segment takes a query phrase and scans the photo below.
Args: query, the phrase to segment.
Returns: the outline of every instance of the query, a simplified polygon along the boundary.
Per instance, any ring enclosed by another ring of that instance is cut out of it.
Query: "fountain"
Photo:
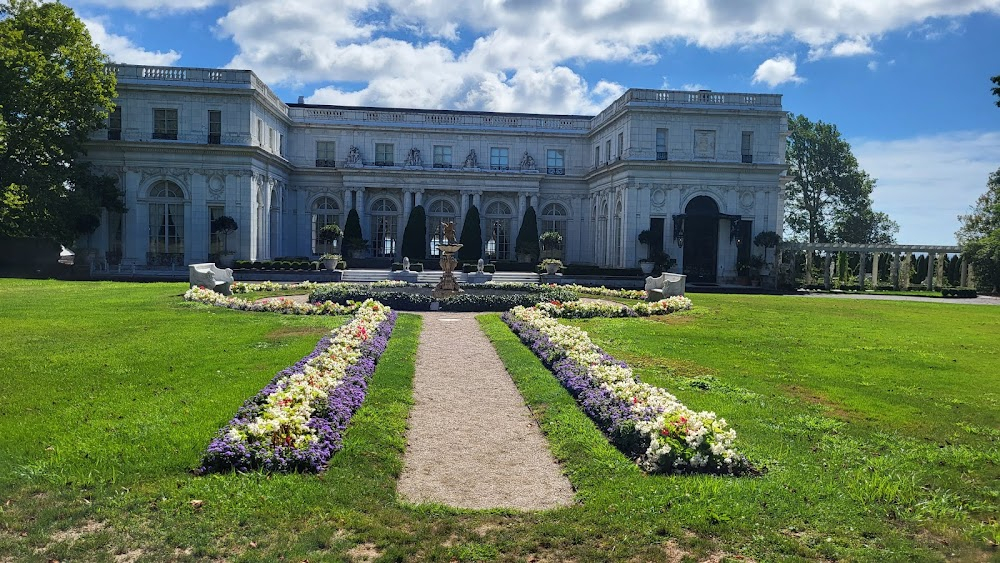
[[[453,274],[454,269],[457,265],[457,261],[454,254],[464,246],[456,242],[456,236],[453,222],[442,222],[441,226],[444,232],[443,238],[446,240],[446,244],[439,244],[437,247],[441,252],[440,264],[442,268],[443,272],[441,279],[432,291],[432,296],[436,298],[442,298],[451,296],[462,292],[463,290],[459,288],[458,283]]]

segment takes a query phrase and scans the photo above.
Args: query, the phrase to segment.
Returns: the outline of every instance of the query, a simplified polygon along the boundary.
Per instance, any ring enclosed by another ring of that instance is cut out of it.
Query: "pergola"
[[[824,270],[824,283],[826,290],[832,287],[831,266],[833,254],[841,252],[856,253],[861,257],[858,279],[858,285],[863,288],[866,275],[866,258],[869,253],[873,255],[872,278],[877,286],[880,254],[887,253],[892,255],[891,278],[893,288],[897,290],[909,288],[909,276],[900,276],[901,269],[910,272],[911,255],[916,254],[926,254],[928,261],[928,275],[925,283],[928,290],[933,290],[935,282],[943,286],[944,272],[944,262],[940,257],[952,254],[961,255],[961,246],[927,245],[892,245],[837,243],[782,243],[778,249],[795,251],[792,267],[796,267],[803,252],[806,260],[805,275],[807,285],[812,284],[812,260],[815,252],[823,252],[825,260]],[[961,286],[967,286],[972,283],[969,264],[963,257],[961,265]],[[780,267],[781,252],[777,252],[777,263]]]

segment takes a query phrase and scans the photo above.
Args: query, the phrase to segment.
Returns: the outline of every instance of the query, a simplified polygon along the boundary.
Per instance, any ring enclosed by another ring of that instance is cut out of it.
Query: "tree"
[[[843,140],[836,126],[819,121],[815,123],[800,115],[790,117],[788,144],[786,155],[792,180],[786,185],[786,224],[794,237],[813,242],[874,242],[870,238],[891,239],[898,228],[886,215],[871,210],[871,194],[876,183],[859,166],[847,142]],[[857,225],[851,220],[858,215],[864,216],[867,221]]]
[[[407,257],[412,261],[423,260],[426,256],[426,216],[425,211],[422,205],[417,205],[411,212],[406,226],[404,230],[401,249],[403,257]]]
[[[998,86],[993,88],[992,89],[992,93],[1000,98],[1000,74],[991,78],[992,82]],[[1000,99],[996,103],[997,106],[1000,107]]]
[[[483,253],[483,241],[480,215],[477,207],[473,204],[467,212],[460,236],[460,243],[464,246],[458,251],[457,258],[464,261],[475,261],[481,258]]]
[[[956,236],[962,248],[963,257],[971,261],[979,286],[993,293],[1000,291],[1000,168],[990,175],[987,185],[987,191],[978,198],[969,215],[959,215],[962,225]]]
[[[356,209],[351,209],[348,214],[343,231],[344,236],[343,245],[343,251],[347,256],[357,252],[365,251],[366,242],[363,238],[360,222],[360,217]]]
[[[112,179],[98,176],[77,160],[90,133],[102,127],[116,95],[114,75],[105,71],[108,59],[92,41],[84,25],[69,8],[59,3],[39,3],[35,0],[0,0],[0,135],[4,140],[0,145],[0,235],[55,238],[68,244],[79,235],[92,231],[99,224],[100,206],[123,212],[123,203]]]
[[[228,237],[230,233],[238,230],[238,224],[233,217],[226,215],[221,215],[211,222],[211,231],[214,233],[223,233],[223,245],[224,247],[223,254],[229,254],[228,247]]]
[[[539,242],[539,237],[536,214],[534,210],[533,206],[528,206],[522,219],[521,225],[515,243],[515,253],[518,255],[528,255],[531,262],[536,262],[540,253]]]

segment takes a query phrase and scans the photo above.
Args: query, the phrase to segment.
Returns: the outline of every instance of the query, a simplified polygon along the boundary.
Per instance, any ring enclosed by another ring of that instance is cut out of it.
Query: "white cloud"
[[[159,51],[154,52],[148,51],[136,45],[127,37],[109,33],[101,21],[92,19],[83,20],[94,42],[110,57],[113,62],[131,64],[167,66],[175,63],[182,55],[173,50],[164,53]]]
[[[1000,166],[1000,132],[950,132],[936,135],[894,140],[851,140],[852,150],[862,168],[878,180],[873,196],[875,209],[886,212],[900,224],[899,242],[905,244],[955,244],[954,232],[959,228],[958,215],[967,213],[979,195],[985,191],[989,174]]]
[[[772,88],[778,85],[789,82],[797,83],[804,82],[805,79],[796,75],[796,62],[794,57],[782,55],[767,60],[760,64],[753,75],[752,83],[756,84],[762,82],[767,84]]]
[[[127,9],[138,12],[168,11],[173,12],[180,12],[192,10],[198,10],[222,3],[217,0],[73,0],[66,3],[72,6],[78,5],[114,9]]]
[[[870,71],[874,72],[878,70],[879,65],[878,61],[873,60],[868,62],[867,67]]]
[[[848,57],[873,54],[874,50],[871,45],[871,41],[868,37],[859,36],[840,41],[830,46],[817,46],[810,49],[808,59],[812,61],[828,57]]]

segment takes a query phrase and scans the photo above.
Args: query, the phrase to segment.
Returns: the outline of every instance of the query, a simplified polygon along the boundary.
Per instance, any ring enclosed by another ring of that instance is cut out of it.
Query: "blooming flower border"
[[[235,296],[226,296],[201,286],[196,286],[189,289],[184,295],[185,300],[238,310],[256,312],[272,312],[286,314],[309,315],[325,314],[330,315],[343,315],[355,313],[359,305],[356,301],[345,304],[339,304],[329,301],[318,303],[301,303],[285,297],[277,297],[251,301]]]
[[[399,314],[376,301],[369,300],[358,305],[353,318],[321,339],[313,351],[294,365],[279,372],[268,385],[244,404],[209,444],[198,473],[260,470],[280,472],[322,472],[333,455],[342,448],[344,433],[352,417],[363,401],[377,362],[387,345]]]
[[[544,311],[551,317],[560,318],[629,317],[643,317],[655,315],[664,315],[692,308],[692,303],[689,298],[682,296],[675,296],[655,302],[640,302],[631,307],[627,305],[603,302],[581,301],[564,302],[554,301],[538,303],[535,307]]]
[[[580,406],[617,448],[649,473],[682,473],[699,472],[736,475],[748,474],[754,471],[748,460],[733,448],[736,435],[723,419],[710,412],[696,412],[683,405],[678,399],[664,390],[641,382],[626,363],[615,359],[593,343],[584,330],[560,324],[544,307],[517,307],[503,314],[502,319],[535,354],[577,401]]]

